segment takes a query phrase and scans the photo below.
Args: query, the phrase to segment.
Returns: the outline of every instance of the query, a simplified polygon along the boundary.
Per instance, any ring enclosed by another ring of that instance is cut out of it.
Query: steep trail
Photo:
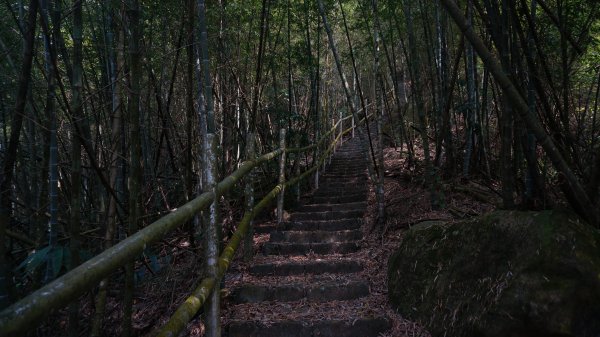
[[[366,173],[366,162],[358,139],[354,138],[342,145],[333,157],[326,171],[321,177],[321,184],[309,202],[301,206],[291,214],[288,221],[271,231],[269,241],[262,246],[264,256],[257,256],[252,264],[247,267],[247,276],[235,284],[231,294],[233,317],[224,331],[229,337],[254,336],[272,337],[329,336],[364,337],[376,336],[391,327],[389,319],[370,312],[366,299],[369,295],[371,286],[362,273],[366,260],[357,256],[361,248],[363,218],[367,203],[368,180]],[[254,307],[261,313],[250,313]]]

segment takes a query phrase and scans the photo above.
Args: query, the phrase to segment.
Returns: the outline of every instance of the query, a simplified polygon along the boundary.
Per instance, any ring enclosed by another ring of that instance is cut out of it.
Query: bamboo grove
[[[0,6],[0,219],[0,310],[208,190],[255,155],[278,149],[283,128],[287,147],[308,147],[345,117],[355,122],[373,113],[372,122],[357,130],[364,143],[377,202],[379,224],[385,224],[384,147],[393,146],[407,158],[407,170],[428,189],[432,208],[445,208],[444,189],[448,182],[477,180],[497,191],[504,208],[538,209],[568,206],[594,226],[600,225],[600,122],[597,117],[600,89],[600,4],[590,0],[323,0],[179,1],[5,0]],[[230,235],[244,210],[252,210],[254,200],[243,197],[249,194],[264,195],[279,181],[277,164],[268,164],[253,175],[253,182],[227,192],[211,209],[179,229],[194,249],[205,252],[199,263],[219,256],[219,238]],[[106,328],[107,300],[117,292],[123,319],[118,334],[132,335],[133,293],[143,279],[138,273],[140,262],[128,264],[89,292],[94,304],[93,314],[82,318],[77,301],[70,304],[68,331],[73,337],[83,331],[96,337]],[[321,156],[317,147],[307,154],[289,154],[284,164],[285,176],[295,176]],[[145,247],[144,256],[162,262],[155,247]],[[319,178],[308,180],[302,188],[314,188]]]

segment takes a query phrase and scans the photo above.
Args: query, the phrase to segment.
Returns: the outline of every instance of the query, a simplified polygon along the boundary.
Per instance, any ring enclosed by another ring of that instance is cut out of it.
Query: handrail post
[[[336,152],[337,148],[337,145],[335,141],[337,134],[337,129],[335,121],[334,116],[335,113],[332,113],[332,117],[333,121],[332,120],[333,126],[333,131],[331,135],[333,144],[333,148],[332,155]]]
[[[206,141],[208,142],[208,153],[206,153],[206,180],[207,184],[206,188],[212,190],[214,194],[214,198],[207,213],[204,222],[206,226],[205,233],[205,253],[206,273],[208,277],[216,279],[218,271],[219,244],[220,228],[218,220],[218,210],[219,196],[216,190],[216,169],[217,147],[217,136],[213,133],[208,133]],[[219,284],[215,284],[213,292],[209,295],[205,318],[207,331],[206,336],[211,337],[217,337],[221,335],[220,312],[220,289]]]
[[[298,202],[300,201],[301,191],[301,180],[299,180],[297,184],[295,186],[295,192],[296,202]],[[301,155],[302,154],[298,153],[296,155],[296,168],[294,176],[295,175],[296,176],[300,175],[300,165]]]
[[[283,220],[283,208],[285,192],[285,161],[286,157],[285,148],[286,144],[285,143],[286,131],[284,127],[280,131],[280,148],[282,151],[280,158],[279,165],[279,180],[278,182],[281,186],[281,190],[278,196],[277,205],[277,224],[280,224]]]
[[[253,190],[254,176],[252,170],[248,175],[245,182],[245,208],[246,212],[250,212],[254,206],[254,188]],[[253,248],[253,241],[254,231],[253,220],[249,220],[248,231],[244,239],[244,257],[245,261],[250,261],[254,255]],[[254,159],[255,155],[255,143],[254,134],[251,132],[247,132],[246,141],[246,160]]]
[[[319,187],[319,168],[320,164],[316,169],[315,171],[314,180],[314,188],[316,191]]]
[[[356,137],[355,136],[355,123],[354,116],[351,117],[352,134],[352,138]]]
[[[335,139],[335,130],[331,130],[334,132],[329,132],[328,141],[328,143],[324,146],[326,150],[331,144],[332,144]],[[323,164],[323,171],[325,171],[326,166],[330,164],[331,156],[335,151],[335,145],[332,151],[328,154],[326,159]]]
[[[343,131],[343,125],[344,123],[342,111],[340,108],[339,113],[339,118],[340,122],[339,129],[339,135],[342,135]],[[342,143],[343,145],[343,137],[341,137],[340,140],[340,147]]]

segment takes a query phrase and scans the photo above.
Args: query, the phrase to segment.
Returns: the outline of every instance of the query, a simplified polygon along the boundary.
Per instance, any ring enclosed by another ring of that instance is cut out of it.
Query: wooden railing
[[[86,292],[96,287],[101,280],[109,276],[113,271],[140,256],[147,246],[160,240],[168,233],[190,220],[201,211],[207,209],[215,199],[215,195],[222,195],[257,166],[287,153],[298,153],[312,150],[321,146],[332,136],[343,121],[352,117],[349,116],[340,120],[315,144],[300,148],[281,148],[242,163],[239,168],[218,183],[214,191],[205,192],[122,241],[104,251],[0,312],[0,336],[17,336],[36,327],[51,312],[65,306]],[[224,249],[218,261],[218,272],[216,278],[204,278],[200,284],[176,311],[165,326],[160,331],[159,336],[176,336],[203,305],[206,299],[226,272],[242,240],[247,232],[252,219],[288,186],[293,186],[316,171],[331,154],[342,137],[356,126],[351,126],[338,134],[310,169],[295,177],[277,185],[256,204],[251,211],[246,212],[238,225],[237,229]],[[360,125],[363,120],[355,125]]]

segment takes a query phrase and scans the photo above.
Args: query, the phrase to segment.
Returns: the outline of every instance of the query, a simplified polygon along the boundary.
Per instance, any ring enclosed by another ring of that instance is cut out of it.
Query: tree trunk
[[[69,230],[71,238],[70,240],[71,264],[68,268],[73,270],[80,262],[79,252],[80,242],[80,226],[82,197],[81,188],[81,143],[74,127],[71,134],[71,158],[72,162],[71,183],[71,213]],[[83,118],[82,90],[82,76],[83,72],[82,61],[82,34],[83,30],[82,17],[82,4],[83,0],[74,2],[73,13],[73,31],[72,35],[73,41],[72,91],[71,106],[73,110],[73,117],[77,119]],[[79,327],[78,323],[79,319],[79,306],[77,300],[69,305],[69,337],[75,337],[79,335]]]
[[[476,80],[475,76],[476,62],[472,45],[468,42],[465,42],[466,44],[465,50],[466,58],[465,57],[466,64],[467,84],[468,100],[466,112],[467,116],[465,119],[466,125],[465,144],[465,150],[463,164],[463,174],[464,178],[469,178],[471,158],[473,152],[474,140],[475,117],[477,112],[476,89]],[[472,26],[473,7],[472,0],[469,0],[467,7],[467,19]]]
[[[141,37],[141,12],[138,0],[130,0],[127,5],[127,11],[128,25],[130,33],[129,38],[129,50],[130,82],[128,106],[128,115],[130,139],[130,175],[128,180],[129,202],[128,235],[133,235],[139,227],[141,212],[141,191],[142,179],[140,121],[140,99],[141,59],[139,44]],[[135,261],[131,261],[125,265],[125,284],[123,306],[123,312],[122,335],[127,337],[132,334],[132,311],[134,291],[134,271]]]
[[[58,157],[57,134],[57,119],[54,105],[55,95],[55,77],[54,64],[52,59],[53,55],[52,45],[50,33],[50,10],[47,0],[42,0],[40,4],[40,16],[42,24],[44,28],[43,38],[44,46],[44,67],[48,84],[45,109],[43,114],[48,117],[50,128],[50,136],[49,183],[49,210],[50,217],[47,228],[48,244],[50,250],[47,255],[46,262],[46,270],[44,276],[44,283],[50,282],[54,277],[54,270],[61,267],[53,264],[54,260],[52,257],[55,252],[58,235],[57,231],[58,219]]]
[[[379,169],[377,176],[376,191],[378,222],[382,228],[386,221],[385,204],[384,175],[385,171],[383,149],[384,145],[383,138],[383,130],[384,107],[383,105],[385,89],[384,84],[384,79],[382,74],[379,56],[380,52],[380,47],[381,41],[378,20],[379,22],[379,16],[377,4],[377,0],[372,0],[371,4],[372,6],[374,18],[376,23],[374,26],[374,44],[375,67],[376,81],[375,85],[376,89],[376,103],[378,147],[377,157],[378,161],[377,165]]]
[[[218,219],[219,210],[218,205],[220,196],[216,194],[215,188],[217,180],[217,139],[215,131],[214,111],[212,93],[212,86],[209,66],[207,32],[204,0],[198,0],[199,30],[202,70],[204,77],[202,81],[204,98],[207,105],[199,104],[200,116],[205,115],[205,127],[200,127],[207,132],[203,140],[203,162],[204,180],[203,184],[205,191],[214,190],[215,197],[208,211],[204,212],[204,218],[205,254],[206,276],[216,279],[218,266],[217,261],[219,254],[220,233],[221,229]],[[206,325],[206,337],[220,337],[221,333],[220,314],[220,286],[216,284],[210,296],[206,309],[205,321]]]

